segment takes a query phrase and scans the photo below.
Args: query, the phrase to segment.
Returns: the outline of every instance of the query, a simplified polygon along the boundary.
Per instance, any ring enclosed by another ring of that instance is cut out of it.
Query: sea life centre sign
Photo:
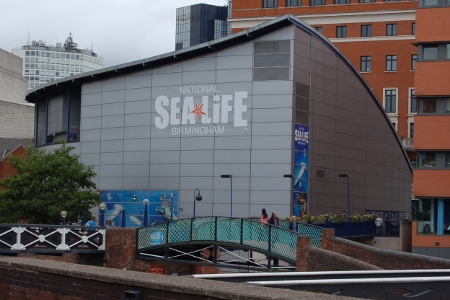
[[[180,86],[180,95],[190,94],[188,96],[182,97],[169,97],[165,95],[158,96],[155,101],[155,110],[157,114],[154,121],[157,129],[164,129],[172,125],[172,135],[215,134],[221,134],[225,133],[225,127],[219,124],[229,124],[229,117],[232,112],[233,115],[234,127],[247,127],[247,121],[244,117],[244,113],[247,112],[247,105],[244,104],[244,99],[248,98],[248,92],[244,91],[238,91],[233,94],[226,94],[222,95],[218,94],[215,85],[203,85],[199,86]],[[201,124],[203,126],[177,126],[180,125],[189,125]],[[215,93],[215,95],[207,96],[206,93]],[[200,94],[197,96],[190,96],[193,94]]]

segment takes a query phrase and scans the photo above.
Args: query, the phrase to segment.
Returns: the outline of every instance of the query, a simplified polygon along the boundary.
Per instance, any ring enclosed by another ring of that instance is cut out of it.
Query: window
[[[413,23],[412,24],[412,35],[415,35],[416,33],[416,26],[415,25],[417,24]]]
[[[385,92],[384,96],[385,104],[385,109],[386,113],[396,113],[397,103],[396,98],[396,93],[397,93],[396,89],[386,89]]]
[[[445,158],[445,167],[448,168],[450,167],[450,152],[447,152]]]
[[[397,34],[397,24],[387,24],[386,27],[386,35],[389,36],[396,36]]]
[[[334,4],[349,4],[350,2],[350,0],[334,0]]]
[[[397,56],[395,55],[389,55],[387,56],[386,57],[386,71],[396,71],[397,69]]]
[[[424,152],[426,153],[422,153],[422,167],[435,167],[436,165],[435,153],[433,152]]]
[[[347,37],[347,26],[337,26],[336,29],[336,37],[339,38],[343,38]]]
[[[449,59],[450,59],[450,44],[447,44],[446,47],[446,58]]]
[[[417,98],[415,96],[415,89],[410,89],[410,113],[417,113],[418,108],[417,103]]]
[[[310,6],[320,5],[324,5],[326,4],[326,0],[310,0]]]
[[[424,45],[423,48],[423,59],[426,60],[433,60],[438,59],[438,45],[434,44],[432,45]]]
[[[375,2],[375,0],[358,0],[359,3],[366,3]]]
[[[322,27],[314,27],[315,30],[321,33],[322,33]]]
[[[450,113],[450,99],[447,99],[446,102],[446,113]]]
[[[415,70],[416,63],[418,59],[418,55],[417,54],[413,54],[412,56],[411,54],[411,70]]]
[[[301,6],[301,0],[286,0],[286,7],[290,7]]]
[[[426,113],[436,113],[436,99],[430,98],[425,98],[427,99],[423,99],[423,112]]]
[[[371,56],[361,56],[361,72],[370,72],[371,70]]]
[[[361,37],[371,37],[372,35],[372,25],[362,25],[361,28]]]
[[[414,123],[410,123],[409,130],[409,136],[410,138],[414,138]]]
[[[419,3],[419,7],[433,7],[442,6],[440,7],[450,6],[450,1],[448,0],[420,0]]]

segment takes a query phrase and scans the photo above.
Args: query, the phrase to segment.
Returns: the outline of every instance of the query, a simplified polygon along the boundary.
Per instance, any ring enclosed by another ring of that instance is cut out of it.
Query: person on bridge
[[[380,217],[379,215],[378,215],[375,221],[376,229],[376,235],[381,235],[382,233],[382,227],[383,221]]]
[[[269,218],[265,208],[262,208],[262,213],[260,217],[261,219],[262,224],[263,222],[263,226],[268,223]]]
[[[269,217],[268,223],[278,227],[279,225],[279,220],[275,211],[273,212],[272,213],[270,219]]]
[[[88,230],[94,230],[94,228],[96,224],[96,219],[97,218],[93,217],[92,218],[90,221],[89,220],[87,225],[91,228]]]
[[[274,226],[278,227],[279,225],[279,220],[275,211],[273,213],[272,211],[271,217],[269,219],[268,223],[273,225]],[[279,259],[277,258],[273,258],[273,265],[275,266],[279,266]],[[270,257],[269,260],[270,262]]]
[[[291,219],[291,220],[289,224],[289,230],[293,231],[297,233],[298,232],[297,227],[298,227],[297,224],[296,220],[297,218],[296,216],[292,216]]]

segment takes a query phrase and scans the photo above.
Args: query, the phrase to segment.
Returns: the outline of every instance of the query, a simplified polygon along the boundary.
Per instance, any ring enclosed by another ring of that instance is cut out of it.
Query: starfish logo
[[[195,101],[195,109],[190,112],[193,113],[196,115],[196,120],[199,121],[200,121],[200,116],[202,115],[206,115],[206,113],[202,111],[203,105],[205,104],[198,105],[197,101]]]

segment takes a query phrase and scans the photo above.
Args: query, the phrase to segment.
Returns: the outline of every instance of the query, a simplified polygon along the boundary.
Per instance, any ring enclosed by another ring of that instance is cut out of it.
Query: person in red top
[[[265,208],[262,208],[262,213],[260,217],[261,219],[261,221],[263,224],[267,224],[268,222],[268,220],[269,218]]]

